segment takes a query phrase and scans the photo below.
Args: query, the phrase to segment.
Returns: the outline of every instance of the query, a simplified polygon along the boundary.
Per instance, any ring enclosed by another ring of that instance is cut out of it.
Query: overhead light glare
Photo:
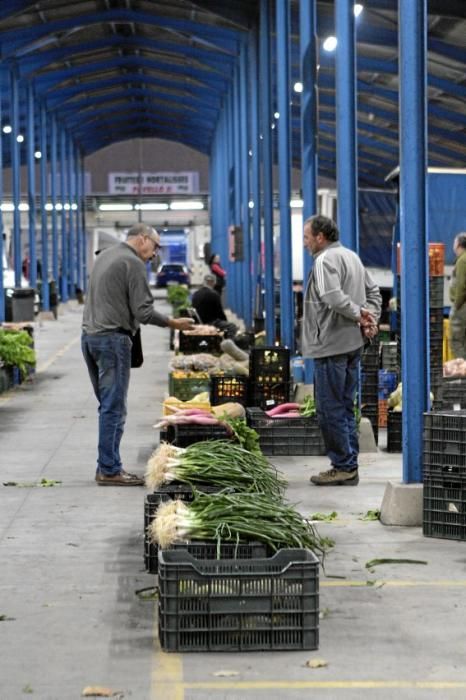
[[[18,207],[19,211],[29,211],[29,206],[27,202],[21,202]]]
[[[290,201],[290,207],[293,208],[302,208],[303,206],[303,200],[301,199],[295,199]]]
[[[57,202],[55,205],[55,210],[58,211],[62,211],[63,209],[62,203]]]
[[[129,203],[114,203],[112,204],[99,204],[99,211],[133,211],[133,205]]]
[[[148,203],[135,204],[134,207],[135,210],[148,211],[166,211],[169,207],[167,203],[157,202],[146,202]]]
[[[38,151],[35,151],[34,156],[36,159],[40,159],[42,156],[42,154],[40,150],[36,150]]]
[[[52,203],[46,203],[45,206],[45,210],[48,211],[52,211],[53,209],[54,208]]]
[[[294,88],[294,92],[298,93],[302,93],[303,91],[303,84],[300,82],[296,82],[294,85],[293,90]]]
[[[254,207],[254,201],[250,200],[248,203],[248,207],[251,209],[255,208]]]
[[[361,14],[364,8],[365,7],[361,4],[357,3],[354,6],[354,16],[357,17]]]
[[[204,206],[203,202],[194,200],[192,201],[174,201],[170,203],[170,210],[203,210]]]
[[[329,36],[324,40],[323,45],[323,49],[328,52],[332,52],[336,49],[337,45],[337,38],[334,36]]]
[[[8,134],[12,132],[12,128],[11,125],[5,125],[3,128],[3,133]]]
[[[275,119],[279,119],[280,115],[278,111],[277,111],[275,112],[274,113],[274,117]]]
[[[16,139],[18,143],[20,143],[24,142],[24,136],[22,134],[18,134]]]
[[[15,208],[13,203],[7,202],[5,202],[1,204],[0,208],[2,212],[13,212]]]
[[[71,210],[76,211],[78,209],[78,205],[76,203],[72,203],[71,206]]]

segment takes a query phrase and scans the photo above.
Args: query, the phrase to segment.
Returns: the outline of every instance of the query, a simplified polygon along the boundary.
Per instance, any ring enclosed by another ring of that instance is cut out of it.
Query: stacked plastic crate
[[[266,409],[289,401],[291,391],[290,370],[290,351],[287,347],[274,346],[252,347],[250,355],[249,379],[249,405]]]
[[[466,377],[453,376],[451,377],[444,377],[442,381],[442,385],[436,401],[436,406],[438,406],[440,410],[457,410],[466,409]]]
[[[378,415],[378,376],[380,359],[379,358],[379,344],[375,339],[363,349],[361,360],[361,415],[370,419],[375,439],[378,443],[378,430],[379,426]]]
[[[436,397],[442,384],[443,364],[443,324],[444,286],[444,269],[445,247],[444,243],[429,243],[429,320],[430,342],[430,378],[431,390]],[[401,326],[402,306],[403,302],[401,298],[401,280],[398,276],[398,306],[397,310],[398,340],[398,361],[401,368]],[[400,259],[398,255],[398,275],[400,272]]]
[[[388,399],[391,393],[396,389],[398,382],[398,373],[395,371],[380,369],[378,375],[378,426],[382,428],[387,428],[388,408]]]
[[[424,414],[424,449],[423,532],[425,536],[457,540],[466,540],[466,411],[443,411]]]

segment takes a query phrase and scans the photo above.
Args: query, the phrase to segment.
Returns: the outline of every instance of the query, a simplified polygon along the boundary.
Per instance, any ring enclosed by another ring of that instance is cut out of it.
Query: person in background
[[[127,397],[130,373],[132,338],[141,323],[183,330],[192,329],[193,321],[187,318],[168,318],[154,309],[152,294],[147,281],[145,263],[152,258],[160,247],[160,238],[154,228],[140,222],[128,231],[127,240],[101,251],[95,261],[91,275],[84,309],[82,329],[82,350],[94,391],[99,404],[99,431],[97,469],[95,479],[99,485],[128,486],[143,485],[144,479],[124,471],[119,452],[127,411]]]
[[[372,339],[378,332],[377,323],[380,316],[382,298],[379,290],[356,253],[341,245],[336,224],[329,218],[322,216],[312,216],[304,222],[304,246],[314,258],[314,263],[304,295],[302,351],[303,357],[314,358],[314,386],[317,414],[331,468],[310,479],[312,483],[319,486],[357,485],[359,481],[358,470],[359,445],[354,409],[358,380],[361,350],[366,338]]]
[[[235,324],[228,322],[227,318],[224,311],[219,293],[215,289],[216,279],[213,274],[207,274],[204,278],[202,286],[192,295],[192,305],[196,311],[202,323],[214,325],[224,332],[226,338],[232,338],[236,335],[238,328]]]
[[[456,260],[452,275],[449,293],[451,303],[452,302],[450,314],[449,333],[449,340],[452,352],[456,358],[466,358],[466,232],[461,232],[454,238],[453,249],[456,256]]]
[[[218,254],[213,254],[209,260],[209,267],[216,280],[214,287],[215,291],[221,296],[226,283],[226,272],[221,266],[220,262],[220,258]]]

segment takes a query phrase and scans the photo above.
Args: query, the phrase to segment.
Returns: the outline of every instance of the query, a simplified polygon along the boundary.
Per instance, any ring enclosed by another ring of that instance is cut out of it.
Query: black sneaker
[[[318,475],[310,478],[311,483],[320,486],[356,486],[359,482],[358,470],[357,469],[350,471],[338,470],[332,467],[332,469],[322,472]]]

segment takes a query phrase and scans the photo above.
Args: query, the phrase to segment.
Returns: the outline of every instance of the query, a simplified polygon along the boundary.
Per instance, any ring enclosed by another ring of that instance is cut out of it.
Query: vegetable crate
[[[442,408],[443,409],[448,410],[466,408],[466,377],[447,377],[442,379],[442,383],[439,391],[438,400]]]
[[[211,376],[211,390],[210,399],[212,405],[219,405],[228,402],[236,402],[246,406],[248,401],[249,383],[249,378],[242,376],[237,375],[233,376]]]
[[[194,493],[192,488],[185,484],[173,483],[161,487],[153,493],[146,496],[144,507],[144,561],[146,570],[150,573],[157,573],[157,557],[158,547],[150,542],[147,530],[153,519],[160,504],[167,501],[177,499],[187,502],[192,502],[194,499]],[[220,488],[205,484],[198,484],[195,488],[205,493],[213,493],[218,492]]]
[[[188,401],[198,394],[201,393],[210,391],[210,378],[204,376],[198,377],[193,376],[186,378],[174,378],[172,373],[169,374],[169,394],[183,401]]]
[[[466,479],[466,411],[446,411],[435,413],[424,413],[423,453],[424,471],[425,476],[434,477],[455,475]]]
[[[378,375],[378,399],[388,399],[391,393],[396,389],[398,382],[398,373],[395,371],[379,370]]]
[[[157,544],[148,543],[147,556],[145,554],[145,564],[147,572],[153,574],[157,574],[158,570],[158,551],[181,550],[187,552],[196,559],[210,560],[219,559],[251,559],[267,557],[269,553],[266,545],[260,542],[222,542],[218,548],[216,540],[205,541],[192,541],[174,544],[168,549],[161,550]]]
[[[424,476],[423,499],[423,536],[455,540],[466,540],[466,479],[461,477],[436,475]]]
[[[281,418],[269,418],[261,408],[247,408],[247,424],[258,433],[261,450],[266,455],[326,455],[322,434],[315,417]]]
[[[162,649],[166,651],[228,651],[314,650],[318,648],[319,634],[319,595],[318,560],[313,552],[300,549],[281,550],[270,559],[196,560],[187,551],[171,550],[159,552],[159,637]]]
[[[388,342],[386,343],[382,343],[381,348],[381,365],[383,370],[390,371],[397,371],[398,367],[397,358],[397,342]]]
[[[176,424],[167,426],[165,433],[165,440],[178,447],[184,448],[194,443],[207,440],[214,440],[227,439],[231,436],[223,425],[214,425]]]
[[[290,380],[290,351],[288,348],[276,346],[251,347],[250,356],[250,360],[249,375],[252,382],[269,384],[278,383],[288,383]]]
[[[437,276],[435,277],[429,277],[429,305],[431,309],[438,308],[444,308],[444,276]]]
[[[220,344],[223,338],[223,336],[219,334],[215,335],[193,335],[180,331],[179,336],[179,351],[182,353],[191,354],[198,353],[221,354]]]
[[[402,412],[388,411],[387,424],[387,452],[391,453],[398,452],[402,452]]]
[[[293,383],[284,381],[258,382],[250,381],[249,388],[249,392],[248,405],[265,409],[288,402],[291,394]]]
[[[361,365],[362,369],[367,371],[372,370],[378,370],[380,365],[379,347],[379,343],[377,341],[373,341],[372,343],[365,345],[362,351],[361,356]]]

